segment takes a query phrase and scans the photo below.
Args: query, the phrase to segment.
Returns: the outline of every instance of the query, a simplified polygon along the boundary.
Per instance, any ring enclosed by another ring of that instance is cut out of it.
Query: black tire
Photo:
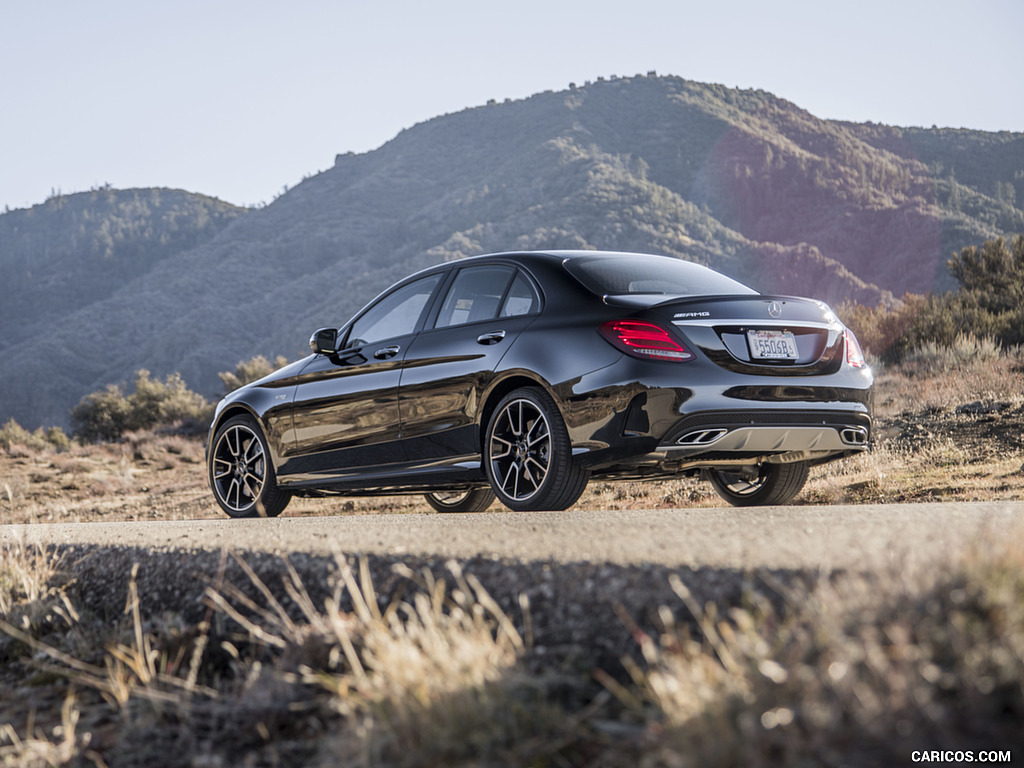
[[[436,511],[442,513],[475,513],[484,511],[493,503],[495,496],[491,489],[486,487],[454,492],[433,492],[425,494],[426,501]]]
[[[708,470],[708,476],[717,494],[733,506],[754,506],[783,505],[788,503],[799,494],[808,479],[809,467],[806,461],[786,464],[772,464],[764,463],[747,471],[741,469],[733,470]]]
[[[239,415],[227,420],[216,432],[208,457],[208,475],[210,486],[219,505],[225,513],[234,518],[259,517],[277,517],[290,502],[291,494],[278,487],[266,440],[259,425],[250,415]]]
[[[558,511],[566,509],[579,499],[587,485],[589,474],[574,462],[565,424],[555,403],[547,392],[537,387],[526,387],[511,392],[499,401],[488,423],[484,440],[484,465],[487,476],[496,497],[504,506],[517,511]]]

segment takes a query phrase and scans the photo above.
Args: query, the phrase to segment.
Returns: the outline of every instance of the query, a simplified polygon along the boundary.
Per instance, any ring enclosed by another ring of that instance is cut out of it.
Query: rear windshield
[[[732,279],[701,265],[669,257],[641,255],[625,255],[621,256],[591,258],[585,257],[566,259],[565,268],[584,284],[586,288],[598,295],[625,295],[650,294],[692,296],[707,295],[757,294],[758,292]]]

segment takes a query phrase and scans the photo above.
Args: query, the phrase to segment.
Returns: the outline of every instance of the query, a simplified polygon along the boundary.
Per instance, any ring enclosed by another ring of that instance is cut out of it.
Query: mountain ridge
[[[25,425],[65,424],[67,411],[85,394],[145,367],[160,376],[178,370],[194,388],[211,396],[218,390],[217,374],[256,354],[299,356],[312,328],[341,322],[392,281],[427,265],[487,251],[558,248],[653,251],[700,261],[768,292],[811,295],[831,302],[894,303],[906,291],[944,290],[953,286],[944,262],[958,248],[1024,228],[1024,215],[1011,200],[1024,194],[1024,134],[994,137],[981,131],[957,134],[825,121],[765,91],[741,91],[669,77],[622,78],[465,110],[418,123],[371,153],[337,155],[334,166],[304,180],[264,208],[239,212],[194,246],[169,252],[85,306],[68,307],[40,356],[38,339],[23,332],[34,318],[26,315],[21,326],[1,321],[6,357],[0,376],[0,422],[12,415]],[[0,270],[8,258],[0,240]]]

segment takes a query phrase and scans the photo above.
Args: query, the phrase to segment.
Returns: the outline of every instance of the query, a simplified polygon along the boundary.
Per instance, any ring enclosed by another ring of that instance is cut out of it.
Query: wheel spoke
[[[763,473],[759,473],[758,476],[751,478],[738,473],[732,473],[720,472],[720,476],[724,484],[729,491],[740,496],[750,495],[757,492],[764,484],[767,478]]]
[[[248,472],[243,475],[242,480],[252,498],[256,498],[262,488],[262,478],[252,473]]]
[[[241,486],[237,478],[233,478],[228,489],[226,500],[229,506],[236,510],[240,509],[241,499]]]
[[[250,478],[256,479],[251,475],[247,474],[242,476],[241,480],[241,484],[246,493],[246,496],[251,499],[255,499],[258,495],[259,485],[258,479],[257,478],[256,489],[254,492],[253,486],[250,485]]]
[[[509,467],[504,479],[501,484],[503,490],[514,498],[518,497],[518,473],[519,468],[517,463],[513,461],[514,462],[510,462]],[[511,492],[509,489],[509,482],[513,475],[515,474],[515,480]]]
[[[523,479],[531,484],[534,490],[535,490],[539,487],[539,483],[530,470],[529,464],[527,461],[523,466]]]
[[[527,444],[531,447],[537,443],[548,438],[549,434],[546,422],[540,419],[538,419],[531,428],[527,436]],[[539,433],[535,437],[531,437],[534,430],[539,424],[541,428]]]
[[[245,451],[243,458],[244,464],[249,465],[263,457],[263,449],[261,443],[254,436]],[[253,452],[254,446],[256,450]],[[251,452],[254,455],[250,455]]]
[[[525,463],[525,468],[536,488],[539,487],[547,473],[547,467],[531,456]],[[534,473],[530,471],[530,466],[531,464],[535,466],[539,472],[539,474],[536,480],[532,480]]]
[[[443,492],[435,492],[431,495],[438,501],[443,504],[452,505],[456,504],[468,497],[470,491]]]
[[[509,441],[494,435],[491,440],[491,456],[492,460],[508,457],[512,452],[512,443]],[[503,452],[499,454],[494,452],[495,444],[496,443],[500,444],[503,448]]]

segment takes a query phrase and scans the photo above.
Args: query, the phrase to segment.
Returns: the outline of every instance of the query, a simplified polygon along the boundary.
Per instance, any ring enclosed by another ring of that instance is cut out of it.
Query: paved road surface
[[[1024,532],[1024,502],[938,503],[903,505],[803,506],[742,509],[691,509],[533,513],[491,512],[472,515],[386,515],[248,520],[95,523],[0,526],[0,541],[174,549],[231,549],[279,553],[419,555],[461,558],[480,556],[532,561],[609,563],[617,565],[657,564],[671,567],[868,569],[915,564],[934,558],[947,559],[968,546],[990,547],[993,543]]]

